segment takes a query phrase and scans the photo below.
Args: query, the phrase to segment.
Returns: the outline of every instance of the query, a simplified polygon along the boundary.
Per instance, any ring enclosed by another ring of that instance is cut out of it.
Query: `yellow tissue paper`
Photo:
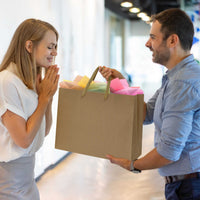
[[[89,80],[90,79],[86,76],[83,76],[82,78],[78,83],[79,86],[85,88]],[[93,82],[93,80],[91,83],[92,86]]]

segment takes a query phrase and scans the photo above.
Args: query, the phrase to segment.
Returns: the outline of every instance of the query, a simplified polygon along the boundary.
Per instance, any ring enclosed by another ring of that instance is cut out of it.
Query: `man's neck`
[[[165,67],[169,70],[173,69],[175,66],[183,60],[190,55],[191,55],[190,51],[188,51],[180,55],[173,55],[166,65]]]

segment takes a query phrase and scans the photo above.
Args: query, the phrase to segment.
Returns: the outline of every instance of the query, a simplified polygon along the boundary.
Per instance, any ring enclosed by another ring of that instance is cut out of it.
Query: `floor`
[[[48,171],[42,177],[37,183],[39,189],[41,200],[164,200],[164,179],[158,174],[157,170],[144,171],[140,174],[134,174],[111,163],[108,160],[90,156],[72,153],[53,169]],[[143,155],[153,148],[153,125],[149,125],[143,127],[143,144],[142,151]]]

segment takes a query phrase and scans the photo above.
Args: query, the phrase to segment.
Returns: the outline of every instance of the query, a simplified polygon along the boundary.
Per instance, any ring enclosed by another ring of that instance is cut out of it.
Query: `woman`
[[[45,137],[49,132],[52,120],[51,110],[52,100],[57,88],[59,78],[57,66],[52,64],[57,53],[57,48],[58,34],[56,30],[53,26],[46,22],[34,19],[27,19],[19,25],[12,39],[8,49],[0,66],[0,199],[5,200],[39,200],[39,193],[34,178],[34,171],[35,153],[41,146]]]

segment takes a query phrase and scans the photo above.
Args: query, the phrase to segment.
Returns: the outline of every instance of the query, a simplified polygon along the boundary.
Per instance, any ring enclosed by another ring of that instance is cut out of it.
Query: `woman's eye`
[[[52,48],[53,47],[49,47],[47,48],[51,50]]]

